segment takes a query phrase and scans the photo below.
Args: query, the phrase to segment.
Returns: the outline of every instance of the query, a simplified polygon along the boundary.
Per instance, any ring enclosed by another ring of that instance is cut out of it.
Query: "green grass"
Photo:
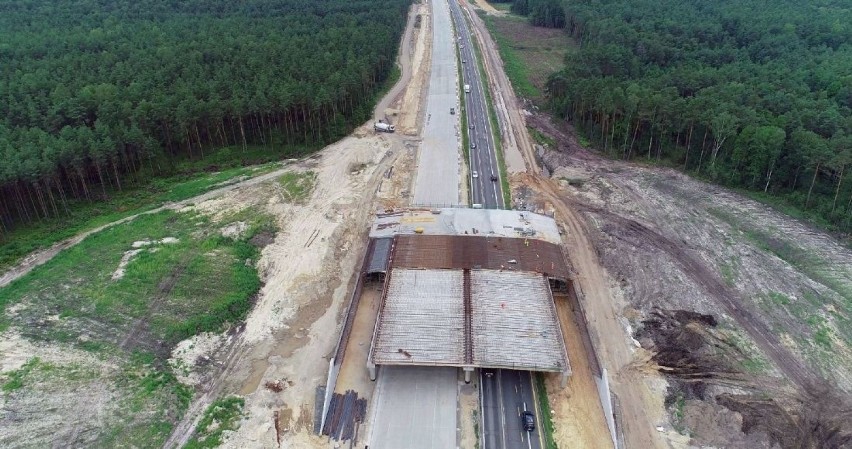
[[[773,292],[768,293],[768,297],[772,302],[778,306],[786,306],[790,305],[790,298],[784,294],[779,292]]]
[[[2,385],[2,391],[7,392],[11,392],[19,389],[24,386],[24,379],[39,365],[40,361],[36,356],[26,362],[22,367],[6,374],[7,380]]]
[[[475,408],[472,412],[472,417],[474,434],[475,438],[475,444],[474,449],[480,449],[480,440],[479,417],[479,412]]]
[[[511,3],[508,2],[504,3],[497,2],[491,3],[493,2],[489,2],[490,5],[496,9],[500,11],[506,12],[510,12],[511,8]]]
[[[682,394],[678,393],[674,402],[672,410],[672,426],[678,433],[682,434],[686,434],[686,429],[683,422],[684,416],[685,399]]]
[[[542,133],[536,129],[532,127],[528,126],[528,130],[530,134],[537,143],[547,148],[552,149],[556,148],[556,142],[553,138]]]
[[[550,407],[543,375],[542,373],[535,373],[535,382],[536,394],[539,404],[540,415],[539,418],[539,424],[544,437],[545,449],[559,449],[553,437],[554,431],[554,426],[550,411]]]
[[[728,286],[732,287],[736,285],[737,274],[739,262],[736,258],[731,258],[729,262],[724,262],[720,264],[719,269],[721,275],[723,279]]]
[[[14,229],[7,234],[0,235],[0,271],[12,266],[34,251],[47,247],[77,234],[137,213],[156,208],[164,203],[184,200],[216,188],[231,180],[263,174],[278,168],[280,164],[270,163],[255,167],[234,166],[221,168],[226,165],[239,165],[242,156],[247,161],[254,162],[263,157],[262,148],[251,147],[245,154],[233,148],[224,148],[212,153],[204,161],[189,161],[179,164],[177,168],[178,174],[168,177],[155,179],[127,188],[123,192],[107,191],[108,198],[104,201],[90,202],[84,200],[69,202],[69,215],[41,221]],[[215,173],[202,172],[205,168],[222,169]]]
[[[184,449],[193,449],[214,448],[219,446],[222,442],[222,436],[225,431],[231,431],[237,429],[242,415],[242,410],[244,406],[244,399],[236,397],[225,397],[217,400],[211,404],[205,412],[196,429],[196,433],[192,438],[184,447]]]
[[[164,369],[153,354],[142,352],[134,352],[128,357],[123,357],[118,371],[101,376],[97,382],[106,383],[120,390],[122,394],[116,399],[117,403],[112,412],[105,412],[106,424],[98,436],[95,447],[161,447],[172,431],[174,424],[185,412],[193,396],[193,389],[179,382],[170,370]]]
[[[316,183],[316,173],[310,171],[306,172],[287,172],[277,179],[283,189],[288,201],[296,203],[302,203],[309,197]]]
[[[96,439],[96,447],[155,447],[163,443],[193,397],[194,390],[179,382],[173,369],[166,361],[177,342],[202,332],[218,332],[244,320],[261,285],[254,263],[259,257],[259,249],[249,242],[255,234],[274,232],[274,219],[246,208],[216,222],[198,213],[166,211],[141,216],[92,235],[3,289],[0,298],[0,309],[7,311],[0,320],[2,328],[12,327],[26,339],[94,352],[105,364],[92,367],[52,366],[35,360],[1,379],[3,390],[15,400],[36,394],[68,394],[68,388],[91,389],[93,381],[104,384],[116,392],[115,406],[106,408]],[[131,250],[134,241],[158,241],[166,237],[178,238],[176,243],[153,243],[134,256],[127,265],[124,278],[113,280],[112,275],[125,251]],[[245,221],[249,227],[241,237],[223,238],[220,228],[235,221]],[[19,304],[15,313],[8,313],[8,305]],[[45,316],[57,317],[44,321]]]
[[[511,193],[503,150],[503,143],[499,132],[500,128],[496,113],[493,104],[492,96],[484,66],[481,50],[477,41],[473,39],[473,45],[476,55],[480,78],[483,87],[484,85],[485,100],[491,126],[491,132],[493,141],[495,145],[495,152],[497,160],[498,169],[500,173],[501,188],[503,197],[504,208],[511,209]],[[474,25],[469,24],[470,28]]]
[[[257,260],[258,250],[247,242],[251,234],[235,240],[223,237],[218,232],[219,225],[199,214],[165,211],[140,217],[89,236],[79,244],[60,253],[53,259],[3,289],[0,309],[23,301],[24,309],[12,317],[6,315],[0,319],[0,328],[17,324],[25,338],[81,344],[81,335],[86,335],[84,348],[115,346],[139,319],[144,320],[150,338],[171,344],[199,332],[219,330],[223,325],[240,321],[248,311],[251,297],[259,289],[260,281],[253,266],[246,266],[245,259]],[[156,242],[166,237],[178,238],[177,244],[153,243],[132,258],[122,279],[111,279],[125,251],[132,250],[132,242],[146,240]],[[271,220],[256,215],[250,226],[250,234],[271,225]],[[26,324],[47,315],[58,315],[61,319],[34,327]],[[101,325],[88,330],[92,321]]]
[[[504,64],[504,69],[517,94],[529,98],[537,98],[541,96],[541,92],[530,80],[530,74],[527,66],[511,43],[507,38],[497,31],[494,22],[494,17],[479,12],[490,34],[496,41],[501,58]]]

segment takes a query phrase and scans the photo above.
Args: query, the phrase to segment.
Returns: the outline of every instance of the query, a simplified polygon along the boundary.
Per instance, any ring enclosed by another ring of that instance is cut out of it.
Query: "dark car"
[[[535,430],[535,418],[533,413],[529,411],[524,411],[522,414],[522,423],[524,431],[530,432]]]
[[[499,179],[498,178],[496,175],[491,175],[491,181],[495,182]]]

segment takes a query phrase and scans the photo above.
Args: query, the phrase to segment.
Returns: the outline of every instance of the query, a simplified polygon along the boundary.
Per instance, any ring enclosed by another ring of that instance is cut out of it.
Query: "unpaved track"
[[[578,204],[574,204],[574,209],[591,212],[612,222],[619,222],[627,230],[631,240],[640,241],[664,252],[681,266],[685,274],[723,307],[749,335],[754,341],[785,375],[803,391],[811,391],[819,381],[817,376],[810,370],[780,342],[775,333],[762,321],[755,316],[756,311],[731,288],[726,285],[715,273],[709,270],[703,262],[681,243],[675,242],[637,221],[617,215],[596,207]]]
[[[418,4],[413,3],[409,9],[408,20],[401,42],[397,61],[401,68],[401,77],[382,99],[378,103],[374,111],[374,116],[376,120],[387,119],[385,112],[387,108],[396,103],[401,94],[409,84],[412,76],[412,48],[414,44],[412,40],[415,19],[419,11]]]
[[[626,446],[630,448],[664,448],[664,444],[655,430],[655,426],[662,418],[652,399],[654,395],[643,378],[646,374],[636,370],[634,364],[635,357],[629,345],[628,337],[618,320],[619,312],[623,307],[622,301],[618,301],[610,288],[610,279],[602,266],[586,229],[584,220],[558,195],[558,187],[549,179],[523,174],[520,181],[544,196],[554,207],[557,219],[566,226],[567,234],[565,242],[572,265],[578,271],[576,281],[584,298],[584,305],[590,324],[589,328],[603,366],[611,371],[611,390],[619,398]]]
[[[619,314],[624,306],[623,301],[613,295],[610,288],[611,280],[602,266],[585,227],[585,221],[556,194],[558,188],[542,176],[522,111],[522,106],[507,77],[496,45],[483,22],[470,5],[462,0],[461,4],[468,9],[474,32],[481,48],[497,115],[503,129],[504,149],[509,173],[518,173],[512,179],[512,184],[529,187],[545,195],[556,209],[556,217],[567,228],[566,244],[572,265],[578,272],[577,281],[579,289],[584,295],[590,330],[603,365],[610,371],[612,392],[619,398],[621,412],[620,416],[626,447],[633,448],[661,448],[666,447],[654,426],[664,420],[662,399],[650,387],[647,381],[659,380],[653,375],[638,371],[629,338],[619,321]],[[516,163],[512,167],[513,155],[519,156],[526,172]]]
[[[152,214],[167,210],[178,210],[189,205],[220,196],[233,190],[262,183],[274,179],[291,170],[288,165],[282,168],[263,175],[215,189],[194,197],[176,202],[167,203],[162,206],[123,218],[107,224],[80,233],[75,236],[59,242],[48,248],[34,252],[24,258],[23,261],[0,276],[0,288],[27,274],[36,267],[49,261],[61,251],[75,246],[88,236],[113,226],[131,221],[142,215]]]

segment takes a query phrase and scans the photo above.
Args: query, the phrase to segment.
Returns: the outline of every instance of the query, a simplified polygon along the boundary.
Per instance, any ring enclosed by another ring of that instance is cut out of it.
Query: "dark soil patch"
[[[833,389],[813,387],[804,391],[792,392],[766,380],[751,380],[749,375],[739,370],[739,361],[746,357],[716,331],[717,321],[714,316],[681,310],[655,310],[636,333],[635,337],[648,349],[654,352],[652,359],[669,379],[670,387],[665,404],[672,411],[674,423],[682,419],[684,400],[695,399],[722,406],[742,416],[742,432],[749,434],[766,434],[770,445],[778,444],[782,449],[819,448],[848,448],[852,443],[852,405],[847,397]]]
[[[274,242],[275,233],[270,231],[262,230],[254,235],[248,242],[259,249],[262,249],[266,246]]]

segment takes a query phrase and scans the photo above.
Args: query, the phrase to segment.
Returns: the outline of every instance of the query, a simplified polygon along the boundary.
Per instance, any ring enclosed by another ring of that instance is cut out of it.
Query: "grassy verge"
[[[520,95],[529,98],[537,98],[541,96],[541,91],[530,81],[529,72],[524,62],[507,38],[497,31],[494,22],[494,17],[481,12],[479,13],[487,27],[489,32],[497,44],[499,52],[504,64],[504,69],[516,92]]]
[[[166,211],[142,216],[130,222],[115,226],[90,236],[76,246],[60,253],[54,259],[4,288],[0,308],[21,302],[25,309],[13,317],[5,316],[0,321],[0,329],[11,324],[21,324],[22,334],[39,340],[56,341],[77,341],[86,321],[103,323],[106,328],[86,332],[85,344],[117,344],[119,334],[130,329],[136,319],[145,319],[153,338],[172,343],[198,332],[219,329],[221,323],[239,321],[248,310],[248,299],[259,288],[260,282],[254,269],[244,263],[246,259],[256,259],[259,251],[248,242],[250,234],[271,228],[271,219],[261,216],[251,218],[249,235],[236,239],[222,237],[208,218],[197,214]],[[24,324],[44,314],[57,314],[60,319],[43,326],[32,327]],[[139,251],[128,260],[123,277],[115,279],[114,275],[127,251]]]
[[[539,404],[540,415],[539,418],[539,425],[544,438],[545,449],[559,449],[553,437],[554,427],[551,416],[550,411],[551,410],[544,380],[544,376],[541,372],[534,375],[536,394]]]
[[[68,414],[62,397],[111,391],[108,403],[99,405],[97,420],[103,422],[96,434],[96,447],[151,447],[161,445],[190,402],[194,391],[180,382],[167,360],[177,342],[203,332],[217,332],[243,321],[261,284],[254,262],[260,257],[253,236],[275,232],[272,218],[247,208],[215,222],[199,213],[166,211],[143,216],[92,235],[3,289],[0,299],[0,331],[9,329],[27,340],[48,343],[69,355],[69,362],[58,365],[33,359],[17,371],[0,376],[0,382],[10,408],[25,408],[37,398],[53,397],[59,414]],[[223,237],[221,228],[238,221],[246,224],[243,234]],[[123,259],[126,263],[122,277],[115,276]]]
[[[475,444],[474,449],[480,449],[480,438],[479,419],[479,415],[478,410],[473,410],[472,415],[473,427],[475,439]]]
[[[489,85],[481,51],[478,41],[473,38],[473,44],[480,76],[480,81],[485,88],[484,89],[486,106],[491,126],[491,132],[493,141],[495,145],[495,151],[500,175],[501,187],[505,209],[511,209],[511,194],[504,156],[499,123],[493,104],[492,94]]]
[[[288,201],[298,203],[302,203],[310,196],[316,181],[316,173],[310,171],[306,172],[288,172],[277,179],[287,196]]]
[[[205,161],[188,161],[178,167],[180,173],[169,177],[153,179],[122,191],[106,191],[106,200],[94,202],[84,201],[69,202],[69,214],[55,219],[45,220],[12,230],[0,243],[0,271],[13,266],[29,253],[46,247],[84,231],[109,223],[128,216],[158,207],[165,203],[184,200],[246,177],[258,176],[278,168],[280,164],[274,162],[252,167],[241,166],[243,161],[253,163],[273,159],[270,155],[263,156],[264,150],[259,147],[250,148],[245,154],[241,149],[229,147],[212,154]],[[205,173],[204,169],[217,170]]]
[[[210,405],[204,414],[196,429],[196,433],[192,438],[184,447],[184,449],[193,449],[214,448],[219,446],[222,442],[222,436],[225,431],[231,431],[237,428],[241,417],[244,404],[244,399],[236,397],[225,397],[217,400]]]
[[[551,149],[556,149],[556,143],[555,139],[549,136],[542,133],[535,128],[528,126],[527,128],[530,134],[536,142],[546,148]]]

